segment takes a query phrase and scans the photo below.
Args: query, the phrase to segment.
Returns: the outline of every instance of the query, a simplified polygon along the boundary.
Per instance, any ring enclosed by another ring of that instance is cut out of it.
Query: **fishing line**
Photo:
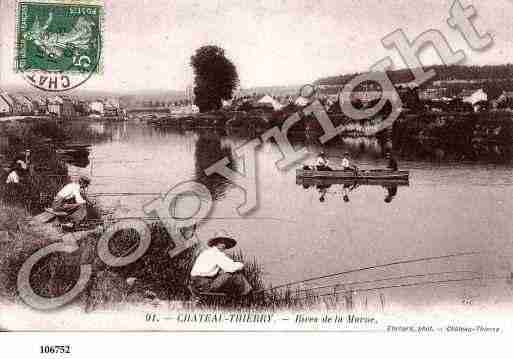
[[[413,278],[419,278],[423,277],[439,275],[456,274],[463,273],[472,274],[476,274],[480,273],[476,271],[464,270],[459,270],[457,271],[431,272],[429,273],[409,275],[397,276],[378,279],[373,280],[359,281],[340,283],[301,289],[297,289],[294,291],[295,293],[312,291],[315,290],[335,287],[338,286],[356,285],[373,283],[385,281],[395,280],[399,280]]]
[[[348,290],[341,291],[316,295],[305,296],[298,298],[293,298],[293,300],[304,300],[310,298],[315,298],[328,296],[332,296],[338,294],[350,293],[363,292],[373,291],[387,289],[393,289],[398,288],[419,286],[435,284],[444,284],[462,282],[468,281],[485,280],[492,280],[509,279],[511,276],[490,276],[488,277],[476,277],[459,279],[455,279],[436,281],[425,281],[403,284],[394,285],[377,287],[371,288],[364,288]]]
[[[117,193],[114,192],[110,193],[88,193],[87,195],[90,197],[115,197],[136,196],[160,196],[158,197],[165,195],[162,193],[154,193],[134,192],[124,192],[126,193],[121,192]]]
[[[359,268],[321,276],[309,278],[304,280],[297,281],[291,282],[267,289],[262,291],[268,291],[277,289],[298,284],[337,276],[352,273],[386,267],[396,265],[405,264],[443,259],[451,258],[455,257],[476,255],[482,252],[461,252],[447,255],[427,257],[412,259],[400,260],[388,263]]]
[[[127,217],[118,217],[102,219],[88,220],[87,222],[93,223],[106,222],[120,221],[125,220],[141,220],[156,221],[168,219],[179,220],[190,220],[195,218],[199,218],[197,222],[205,222],[212,219],[217,220],[265,220],[286,222],[293,223],[297,223],[297,221],[292,220],[273,217],[249,217],[245,218],[239,217],[207,217],[203,218],[197,217],[175,217],[171,216],[167,217],[133,216]]]

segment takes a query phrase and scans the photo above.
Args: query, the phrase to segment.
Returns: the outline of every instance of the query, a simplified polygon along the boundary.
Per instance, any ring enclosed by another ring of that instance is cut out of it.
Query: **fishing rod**
[[[378,279],[373,280],[359,281],[340,283],[333,284],[295,290],[296,293],[302,292],[306,292],[316,290],[330,288],[340,286],[357,285],[374,283],[393,280],[398,280],[414,278],[419,278],[431,276],[442,275],[466,273],[467,274],[478,274],[479,272],[467,270],[458,270],[456,271],[432,272],[421,274],[406,275],[400,276],[396,276]]]
[[[464,282],[480,280],[492,280],[509,279],[511,276],[489,276],[487,277],[479,276],[477,277],[466,278],[458,279],[453,279],[434,281],[424,281],[394,285],[377,287],[369,288],[363,288],[348,290],[339,291],[335,291],[331,293],[327,293],[316,295],[309,295],[302,297],[297,298],[293,298],[293,300],[305,300],[310,298],[314,298],[337,295],[338,294],[365,292],[390,289],[419,286],[430,285],[438,285],[452,283]]]
[[[121,192],[103,193],[99,192],[101,193],[88,193],[87,195],[90,197],[116,197],[137,196],[162,196],[163,194],[164,193],[148,192],[149,193],[141,192]]]
[[[296,281],[284,284],[274,287],[262,290],[261,292],[264,292],[281,288],[299,284],[342,275],[363,271],[370,270],[392,266],[402,264],[407,264],[419,262],[428,261],[451,258],[455,257],[476,255],[482,253],[478,252],[461,252],[447,255],[427,257],[394,261],[390,263],[375,265],[354,269],[326,275],[315,277],[309,278],[304,280]]]
[[[212,219],[219,220],[262,220],[277,221],[293,223],[297,223],[297,221],[292,220],[273,217],[211,217],[207,217],[203,218],[199,217],[176,217],[170,216],[166,217],[150,216],[129,216],[127,217],[119,217],[100,219],[88,220],[88,222],[93,223],[99,223],[116,221],[129,220],[141,220],[156,221],[168,219],[179,220],[189,220],[193,219],[198,218],[200,222],[204,222]]]

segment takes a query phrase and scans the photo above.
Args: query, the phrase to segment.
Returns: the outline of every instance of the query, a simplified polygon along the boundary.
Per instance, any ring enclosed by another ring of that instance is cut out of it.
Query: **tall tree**
[[[222,108],[222,100],[227,100],[231,98],[234,91],[239,83],[239,79],[235,65],[226,57],[224,49],[212,45],[200,47],[191,58],[190,64],[193,68],[195,79],[194,96],[195,94],[195,103],[201,112],[206,112]]]

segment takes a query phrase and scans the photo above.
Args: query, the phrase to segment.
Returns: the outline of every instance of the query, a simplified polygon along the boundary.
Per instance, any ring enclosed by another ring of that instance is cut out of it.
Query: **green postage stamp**
[[[17,5],[15,71],[22,74],[27,81],[32,85],[46,91],[63,91],[79,86],[93,75],[101,72],[103,15],[104,11],[102,2],[95,0],[34,0],[26,1],[20,0]]]

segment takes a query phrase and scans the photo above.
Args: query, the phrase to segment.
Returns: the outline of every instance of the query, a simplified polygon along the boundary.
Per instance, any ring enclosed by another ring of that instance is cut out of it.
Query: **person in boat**
[[[223,293],[234,297],[247,295],[252,291],[252,287],[241,271],[244,267],[244,264],[233,260],[225,254],[225,251],[236,246],[236,241],[228,237],[216,237],[209,240],[207,244],[208,248],[202,251],[197,258],[194,263],[190,274],[191,278],[191,285],[193,289],[199,292],[208,292]]]
[[[386,185],[388,186],[384,186],[387,191],[387,194],[384,200],[385,203],[390,203],[397,194],[397,185]]]
[[[329,171],[333,170],[329,167],[329,161],[327,156],[325,152],[321,152],[317,158],[316,169],[320,171]]]
[[[387,167],[388,169],[394,171],[398,171],[398,164],[394,157],[389,153],[391,152],[387,152],[386,156],[387,162],[388,160]]]
[[[345,171],[350,171],[354,172],[355,175],[357,175],[357,167],[353,165],[351,165],[350,160],[349,152],[345,152],[341,163],[342,169]]]
[[[80,176],[78,183],[73,182],[66,185],[58,192],[53,202],[51,207],[48,211],[54,214],[63,222],[62,226],[68,229],[72,229],[84,222],[87,216],[87,207],[88,199],[86,193],[86,191],[90,184],[91,180],[86,176]]]

